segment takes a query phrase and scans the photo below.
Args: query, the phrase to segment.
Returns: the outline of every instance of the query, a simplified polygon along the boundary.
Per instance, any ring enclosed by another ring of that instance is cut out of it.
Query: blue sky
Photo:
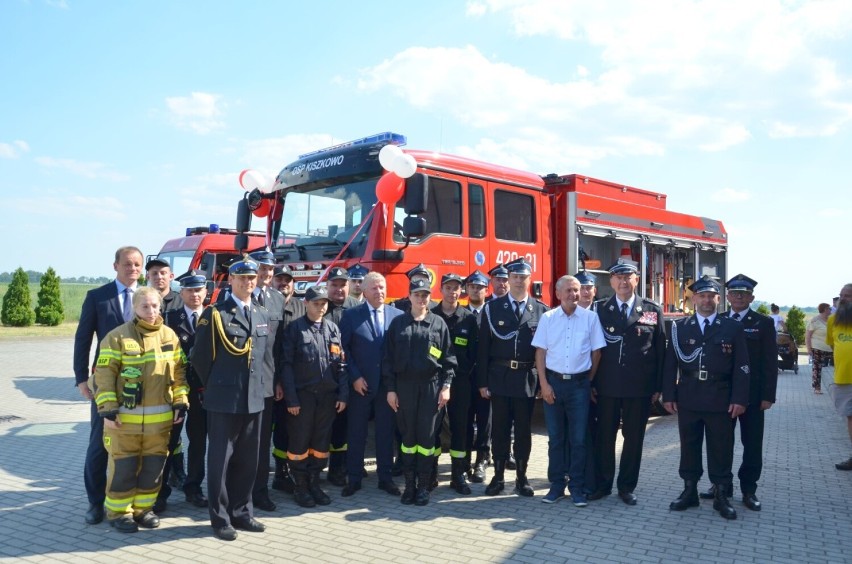
[[[271,178],[300,153],[388,129],[407,135],[410,147],[457,153],[541,173],[579,173],[668,194],[669,209],[723,220],[730,236],[729,272],[744,272],[759,281],[756,299],[804,307],[830,300],[852,276],[848,245],[852,160],[852,3],[844,1],[706,1],[587,2],[570,0],[386,2],[184,2],[48,0],[5,0],[0,6],[0,236],[5,243],[0,270],[55,268],[60,276],[111,275],[112,254],[119,245],[136,244],[148,255],[191,225],[234,224],[240,170],[253,167]]]

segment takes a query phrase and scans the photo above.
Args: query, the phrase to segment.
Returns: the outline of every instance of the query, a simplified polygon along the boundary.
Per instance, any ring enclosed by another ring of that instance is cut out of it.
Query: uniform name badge
[[[457,336],[459,337],[455,337],[454,342],[454,344],[461,346],[467,346],[468,343],[468,339],[463,337]]]
[[[437,359],[440,359],[442,355],[442,351],[436,347],[434,346],[430,346],[429,353],[431,356]]]

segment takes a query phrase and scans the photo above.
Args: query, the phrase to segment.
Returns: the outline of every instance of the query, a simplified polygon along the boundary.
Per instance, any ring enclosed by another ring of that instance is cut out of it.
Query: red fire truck
[[[405,137],[392,133],[384,133],[302,155],[282,170],[267,194],[255,189],[239,202],[238,231],[246,231],[252,214],[268,217],[267,244],[273,249],[278,261],[290,265],[296,275],[298,291],[318,281],[332,264],[348,267],[357,263],[386,275],[391,298],[407,294],[406,271],[422,261],[433,272],[436,285],[444,273],[453,272],[462,276],[522,257],[532,264],[532,293],[550,305],[554,302],[554,282],[559,276],[585,269],[597,274],[598,298],[612,295],[606,268],[622,256],[629,256],[641,265],[640,294],[660,303],[667,314],[675,315],[690,308],[686,287],[696,278],[706,274],[723,281],[727,274],[727,235],[720,221],[667,210],[665,195],[577,174],[543,176],[477,160],[429,151],[403,149],[417,161],[417,172],[405,181],[404,195],[394,205],[385,204],[377,200],[376,185],[384,171],[377,157],[384,144],[405,145]],[[255,247],[246,237],[237,237],[238,248]],[[287,244],[269,244],[284,239]]]

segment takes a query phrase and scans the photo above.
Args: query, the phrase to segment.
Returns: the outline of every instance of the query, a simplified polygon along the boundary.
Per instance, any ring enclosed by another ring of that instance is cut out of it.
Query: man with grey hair
[[[835,365],[834,382],[832,386],[833,396],[838,413],[846,418],[848,433],[852,441],[852,283],[847,283],[841,290],[836,312],[827,319],[826,343],[833,348]],[[835,465],[838,470],[848,471],[852,470],[852,456],[845,461]]]
[[[556,283],[556,293],[561,305],[543,314],[532,340],[532,346],[536,347],[535,360],[548,434],[548,479],[551,484],[550,490],[542,500],[546,503],[554,503],[565,496],[565,475],[569,476],[572,501],[576,507],[586,507],[587,501],[585,492],[586,434],[591,385],[606,341],[597,315],[592,311],[578,306],[580,283],[574,276],[562,276]],[[570,465],[566,467],[567,456],[566,445],[570,455]]]

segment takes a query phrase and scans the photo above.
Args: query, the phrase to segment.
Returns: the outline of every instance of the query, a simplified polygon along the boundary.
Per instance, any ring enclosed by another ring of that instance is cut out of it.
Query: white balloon
[[[417,163],[413,156],[409,154],[401,154],[394,162],[393,172],[397,174],[401,178],[405,179],[414,175],[417,168]]]
[[[395,145],[390,144],[384,146],[379,152],[378,156],[381,166],[386,170],[393,171],[393,166],[397,158],[398,158],[403,154],[400,148]]]
[[[260,172],[252,169],[248,169],[241,172],[239,178],[239,182],[243,189],[250,192],[255,189],[263,191],[264,187],[269,186],[266,180]]]

